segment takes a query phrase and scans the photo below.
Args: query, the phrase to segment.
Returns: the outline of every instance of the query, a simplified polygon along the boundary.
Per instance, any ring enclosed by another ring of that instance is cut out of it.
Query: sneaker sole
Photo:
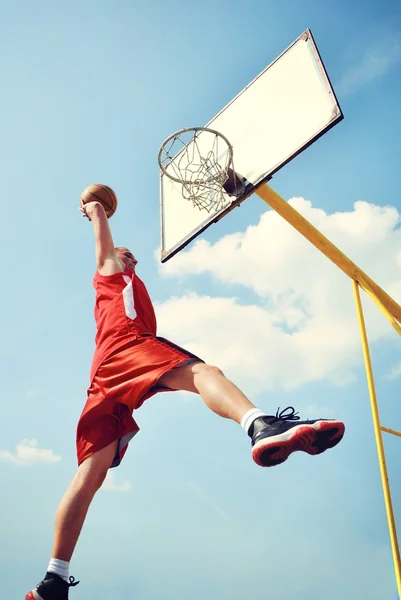
[[[290,454],[297,451],[302,451],[312,455],[320,454],[331,448],[335,447],[342,439],[345,431],[345,427],[343,423],[338,421],[326,421],[322,420],[310,425],[303,425],[295,426],[287,432],[282,434],[261,439],[252,447],[252,457],[256,464],[263,467],[269,467],[279,465],[286,461]]]
[[[26,595],[25,600],[43,600],[41,596],[35,591],[31,591]]]

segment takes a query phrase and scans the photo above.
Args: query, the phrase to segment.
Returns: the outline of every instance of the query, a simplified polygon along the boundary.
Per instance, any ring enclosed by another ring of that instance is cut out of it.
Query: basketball
[[[94,184],[89,186],[85,189],[81,195],[81,199],[84,204],[89,202],[96,201],[100,202],[103,206],[105,210],[107,217],[109,218],[113,215],[116,210],[117,206],[117,197],[115,193],[109,186],[101,184]]]

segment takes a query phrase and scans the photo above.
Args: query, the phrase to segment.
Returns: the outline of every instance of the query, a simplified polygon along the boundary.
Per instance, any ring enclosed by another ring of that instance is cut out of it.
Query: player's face
[[[128,249],[124,248],[119,248],[117,252],[118,257],[123,261],[125,265],[134,271],[137,263],[138,262],[134,256]]]

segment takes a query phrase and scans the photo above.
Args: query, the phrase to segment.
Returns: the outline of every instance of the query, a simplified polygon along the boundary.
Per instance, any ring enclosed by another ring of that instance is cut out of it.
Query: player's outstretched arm
[[[115,273],[124,271],[124,264],[117,256],[114,248],[114,244],[111,231],[106,213],[101,203],[95,201],[84,204],[81,200],[80,208],[81,212],[92,222],[95,239],[95,253],[97,269],[101,275],[111,275]]]

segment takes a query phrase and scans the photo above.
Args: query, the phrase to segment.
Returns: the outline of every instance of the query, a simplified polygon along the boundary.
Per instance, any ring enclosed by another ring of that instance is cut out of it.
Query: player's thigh
[[[100,485],[102,484],[113,461],[116,454],[119,441],[117,439],[105,447],[95,452],[86,458],[80,465],[78,469],[78,473],[80,477],[87,481],[96,481]]]
[[[209,373],[222,373],[217,367],[211,366],[199,360],[200,361],[193,361],[184,365],[176,367],[164,374],[159,381],[160,384],[173,390],[189,391],[195,393],[200,393],[195,385],[195,378],[197,375]]]

